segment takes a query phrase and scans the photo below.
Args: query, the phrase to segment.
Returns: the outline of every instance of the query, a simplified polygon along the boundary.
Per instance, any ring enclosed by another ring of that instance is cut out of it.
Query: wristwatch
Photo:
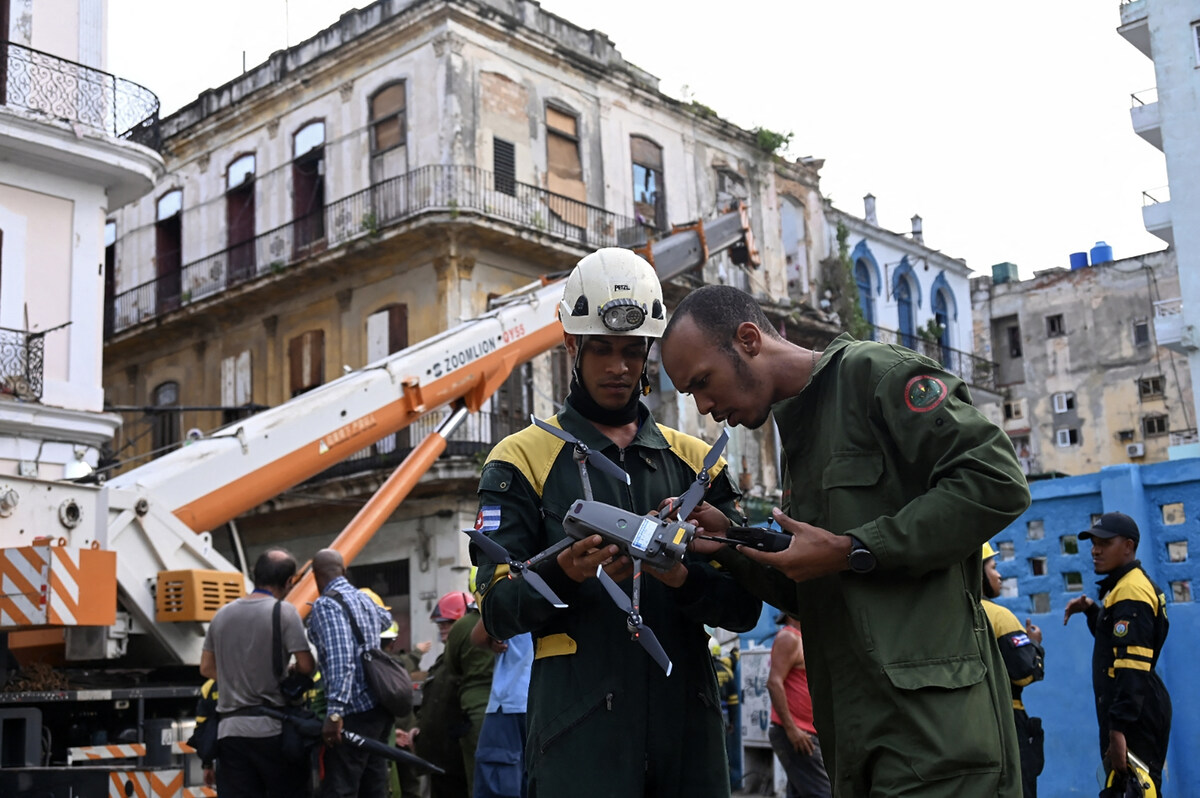
[[[328,720],[332,723],[336,724],[342,721],[341,715],[335,712],[328,715]]]
[[[876,567],[876,559],[872,552],[855,536],[849,535],[852,547],[847,556],[849,569],[854,573],[863,574],[871,572]]]

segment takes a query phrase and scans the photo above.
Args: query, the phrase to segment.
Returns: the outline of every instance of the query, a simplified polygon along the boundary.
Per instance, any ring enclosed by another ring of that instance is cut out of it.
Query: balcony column
[[[446,243],[440,252],[433,257],[433,264],[437,279],[437,293],[439,305],[446,309],[445,329],[455,326],[465,319],[473,317],[482,312],[486,308],[473,306],[471,301],[475,292],[470,289],[463,291],[463,282],[472,279],[476,256],[475,251],[463,248],[452,232]]]

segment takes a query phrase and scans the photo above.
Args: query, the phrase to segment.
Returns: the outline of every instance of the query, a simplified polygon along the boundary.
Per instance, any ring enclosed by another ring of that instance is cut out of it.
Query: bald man
[[[320,595],[314,603],[309,620],[309,636],[316,647],[326,693],[327,712],[322,731],[327,750],[325,757],[325,777],[321,789],[321,798],[388,798],[388,774],[385,759],[369,756],[361,749],[340,745],[343,729],[386,743],[394,720],[390,712],[380,705],[368,689],[355,632],[356,626],[366,646],[379,646],[381,633],[393,623],[393,616],[353,586],[345,577],[345,565],[341,553],[326,548],[315,555],[312,562],[313,573]]]

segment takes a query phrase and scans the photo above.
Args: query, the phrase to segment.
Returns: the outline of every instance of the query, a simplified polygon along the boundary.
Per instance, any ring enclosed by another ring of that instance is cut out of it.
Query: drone
[[[594,499],[588,471],[588,464],[627,485],[631,483],[626,472],[598,451],[593,450],[570,433],[532,416],[531,420],[536,426],[573,446],[573,456],[581,476],[584,497],[573,503],[561,521],[566,537],[525,561],[517,560],[502,546],[477,529],[463,530],[488,558],[509,565],[509,578],[522,578],[556,608],[567,607],[534,568],[537,564],[557,555],[574,542],[598,533],[607,544],[614,544],[632,559],[633,573],[631,595],[627,595],[600,566],[595,574],[612,600],[627,615],[626,624],[632,640],[636,640],[669,676],[674,666],[651,629],[645,625],[640,613],[640,596],[643,565],[665,571],[682,560],[688,545],[696,534],[696,527],[685,520],[700,502],[711,483],[711,474],[728,441],[728,431],[724,429],[703,460],[702,467],[689,487],[664,513],[640,515]]]

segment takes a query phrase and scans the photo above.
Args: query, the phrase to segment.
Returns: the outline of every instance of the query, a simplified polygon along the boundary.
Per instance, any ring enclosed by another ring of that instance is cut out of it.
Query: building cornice
[[[81,444],[96,447],[109,443],[122,421],[119,415],[72,410],[34,403],[0,400],[0,436],[7,437]]]
[[[970,277],[972,271],[962,259],[953,258],[893,231],[869,223],[827,204],[826,209],[826,217],[832,224],[842,223],[851,232],[869,239],[883,240],[911,257],[924,259],[933,267],[935,266],[965,277]]]

